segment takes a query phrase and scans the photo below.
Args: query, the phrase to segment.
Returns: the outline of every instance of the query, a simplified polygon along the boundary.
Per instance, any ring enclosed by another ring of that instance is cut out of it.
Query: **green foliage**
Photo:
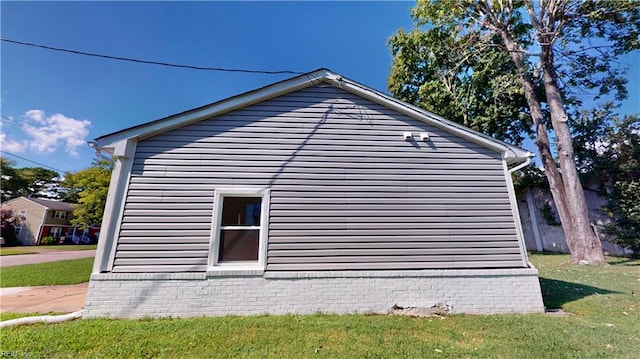
[[[574,146],[578,164],[584,176],[584,181],[599,188],[602,196],[608,201],[604,208],[605,212],[615,220],[605,228],[605,233],[615,236],[611,241],[632,250],[635,256],[640,256],[640,122],[640,118],[636,116],[625,116],[621,118],[614,113],[615,107],[609,104],[600,108],[589,111],[579,111],[572,122],[574,137]]]
[[[550,204],[549,203],[545,203],[541,209],[540,207],[540,210],[542,217],[545,221],[547,225],[554,226],[560,226],[561,224],[557,219],[555,214]]]
[[[537,167],[533,163],[512,174],[512,178],[514,186],[515,191],[519,193],[525,191],[529,188],[534,187],[539,187],[548,188],[548,181],[544,173],[544,171]]]
[[[60,285],[77,284],[89,281],[90,274],[92,270],[94,258],[83,258],[79,259],[52,262],[5,267],[1,268],[0,285],[1,288],[12,287],[34,286],[51,285]]]
[[[422,29],[415,29],[407,33],[401,30],[390,38],[388,43],[393,56],[393,63],[387,86],[394,96],[473,129],[515,144],[520,144],[526,135],[532,135],[527,106],[521,81],[507,53],[490,45],[498,39],[485,36],[477,31],[463,33],[447,24]]]
[[[577,315],[561,317],[546,315],[462,315],[428,318],[417,318],[382,315],[327,315],[237,316],[179,319],[174,318],[130,320],[87,319],[51,325],[42,324],[3,328],[1,345],[4,352],[28,353],[30,357],[122,358],[143,357],[182,358],[475,358],[636,358],[640,334],[638,323],[640,296],[636,295],[640,261],[614,259],[609,267],[571,265],[569,255],[531,255],[530,259],[540,271],[542,290],[545,296],[545,305],[551,308],[562,308]]]
[[[524,136],[532,134],[529,111],[522,86],[522,80],[496,27],[503,26],[522,48],[527,60],[527,75],[536,88],[536,98],[541,103],[545,103],[539,55],[540,40],[527,11],[541,15],[548,10],[551,45],[556,56],[552,59],[566,106],[579,108],[585,98],[619,100],[627,97],[625,73],[627,69],[616,61],[619,55],[640,49],[640,3],[631,1],[592,1],[546,4],[530,1],[501,2],[443,1],[419,0],[412,11],[415,27],[408,32],[401,29],[389,39],[388,43],[393,57],[393,63],[388,82],[389,91],[397,97],[482,132],[514,144],[520,144]]]
[[[25,181],[18,176],[15,167],[15,161],[2,157],[0,157],[0,174],[2,177],[2,187],[0,191],[2,196],[1,200],[4,201],[17,197],[19,197],[19,190],[27,185]]]
[[[47,237],[43,237],[40,242],[41,245],[53,245],[58,243],[58,240],[52,236],[45,236]]]
[[[631,249],[634,257],[640,258],[640,181],[621,181],[615,183],[611,192],[608,197],[609,201],[605,208],[609,215],[614,216],[615,220],[612,224],[606,226],[605,233],[611,234],[615,236],[611,241],[624,247]]]
[[[66,173],[63,184],[68,190],[65,196],[65,200],[78,203],[74,208],[74,218],[71,222],[75,225],[86,227],[92,224],[101,223],[106,202],[113,164],[105,160],[94,162],[93,166],[74,173]]]
[[[55,171],[39,167],[15,168],[15,161],[4,158],[0,158],[1,173],[3,177],[2,182],[2,199],[3,201],[22,196],[37,197],[57,198],[57,193],[59,182],[59,174]]]
[[[16,218],[13,210],[6,208],[2,208],[0,211],[0,236],[4,239],[5,243],[4,246],[13,246],[17,244],[17,239],[15,233],[15,224]]]

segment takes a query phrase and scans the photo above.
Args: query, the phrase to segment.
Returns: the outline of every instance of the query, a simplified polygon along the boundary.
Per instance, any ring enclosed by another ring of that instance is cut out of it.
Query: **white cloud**
[[[29,119],[35,121],[36,123],[43,124],[45,123],[45,112],[42,110],[33,109],[35,110],[30,110],[25,113],[25,116]]]
[[[22,129],[25,134],[31,138],[25,142],[27,147],[37,152],[44,153],[51,153],[64,146],[64,151],[73,156],[78,156],[77,148],[86,145],[86,137],[89,132],[88,128],[92,123],[87,120],[77,120],[61,114],[54,114],[50,116],[46,116],[45,112],[41,110],[29,110],[24,114],[25,120],[22,125]]]
[[[7,138],[6,134],[4,133],[0,133],[0,149],[10,152],[17,153],[23,153],[26,147],[26,143],[17,141]]]

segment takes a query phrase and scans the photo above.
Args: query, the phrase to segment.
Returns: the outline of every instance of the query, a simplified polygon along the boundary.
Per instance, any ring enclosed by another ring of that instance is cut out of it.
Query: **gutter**
[[[531,159],[536,155],[528,151],[526,161],[508,170],[509,173],[511,174],[516,171],[521,169],[529,165],[532,161]]]
[[[103,148],[99,146],[99,144],[95,141],[88,141],[87,144],[90,147],[95,150],[95,153],[98,157],[108,161],[113,161],[113,158],[108,157],[103,154],[104,150]]]

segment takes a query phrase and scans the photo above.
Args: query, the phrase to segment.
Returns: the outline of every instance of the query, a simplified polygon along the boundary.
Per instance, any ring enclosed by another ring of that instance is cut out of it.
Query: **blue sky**
[[[373,88],[384,91],[392,59],[385,42],[398,28],[411,28],[410,9],[414,2],[194,2],[184,3],[162,2],[4,2],[0,4],[2,38],[115,56],[201,66],[264,70],[288,70],[305,72],[325,67]],[[108,133],[177,113],[285,79],[292,75],[262,75],[198,71],[116,61],[57,52],[1,42],[1,76],[2,150],[63,171],[75,171],[89,166],[94,156],[86,141]],[[630,96],[622,109],[622,113],[640,112],[640,59],[637,53],[624,59],[635,65],[630,73]],[[39,165],[7,155],[16,161],[18,167]]]

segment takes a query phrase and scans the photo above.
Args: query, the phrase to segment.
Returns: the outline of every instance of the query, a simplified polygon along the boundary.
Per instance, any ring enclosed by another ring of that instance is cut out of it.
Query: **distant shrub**
[[[40,243],[42,245],[53,245],[58,243],[58,240],[52,236],[45,236],[47,237],[43,237]]]

